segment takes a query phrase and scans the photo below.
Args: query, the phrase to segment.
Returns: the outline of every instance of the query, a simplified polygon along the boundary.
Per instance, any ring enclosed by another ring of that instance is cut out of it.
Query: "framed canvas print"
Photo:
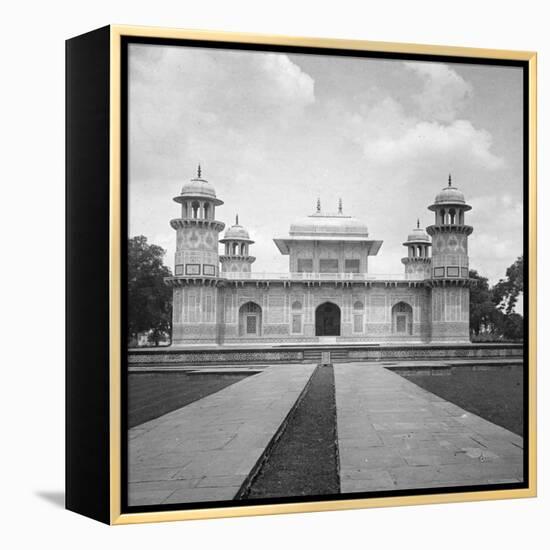
[[[535,374],[536,252],[536,54],[527,52],[116,26],[109,26],[67,41],[67,508],[110,524],[535,496],[536,492]]]

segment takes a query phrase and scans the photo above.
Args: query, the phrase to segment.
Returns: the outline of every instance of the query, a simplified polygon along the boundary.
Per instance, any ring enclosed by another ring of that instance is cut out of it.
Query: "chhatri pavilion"
[[[378,254],[383,241],[370,238],[366,223],[344,214],[341,200],[336,213],[324,213],[318,200],[315,212],[292,223],[287,236],[274,238],[274,246],[290,259],[288,273],[268,274],[254,271],[253,242],[238,218],[218,239],[226,224],[216,219],[216,207],[224,203],[216,195],[214,187],[202,177],[199,166],[198,176],[187,183],[173,200],[181,206],[180,217],[170,220],[177,239],[174,275],[165,281],[173,287],[173,345],[180,346],[197,344],[365,342],[370,343],[469,343],[469,292],[468,237],[474,228],[465,224],[465,213],[471,209],[461,192],[452,184],[451,177],[428,208],[434,214],[434,223],[424,230],[417,224],[403,244],[406,250],[403,275],[388,277],[369,273],[369,257]]]

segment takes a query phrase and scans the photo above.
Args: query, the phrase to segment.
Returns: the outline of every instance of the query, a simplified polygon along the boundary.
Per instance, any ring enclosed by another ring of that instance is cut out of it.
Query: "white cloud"
[[[471,97],[473,90],[472,85],[464,80],[459,74],[447,65],[440,63],[405,62],[405,67],[418,75],[422,80],[423,87],[421,92],[413,96],[424,118],[446,122],[454,120],[466,101]]]
[[[132,45],[130,53],[129,103],[130,107],[130,147],[131,175],[137,179],[156,177],[180,177],[186,168],[200,160],[217,165],[228,163],[238,164],[241,157],[261,159],[263,141],[269,139],[268,127],[290,128],[298,123],[304,109],[315,102],[314,81],[284,54],[225,51],[222,56],[218,50],[157,46]]]
[[[444,124],[436,122],[403,120],[403,132],[397,137],[392,136],[379,138],[364,144],[364,151],[368,160],[382,164],[388,164],[396,162],[419,162],[423,163],[433,158],[441,162],[451,163],[458,158],[461,162],[469,161],[481,167],[491,170],[499,168],[503,165],[503,161],[491,152],[492,137],[487,131],[475,128],[469,120],[458,120],[448,124]]]
[[[495,187],[492,194],[475,197],[474,209],[468,214],[467,223],[473,225],[474,233],[470,239],[469,252],[471,257],[475,260],[471,265],[483,275],[489,277],[492,284],[505,276],[506,268],[511,265],[523,252],[523,204],[521,200],[501,191],[499,187]],[[494,230],[498,227],[498,232]]]
[[[305,106],[314,102],[315,98],[314,93],[314,81],[311,76],[305,73],[284,54],[279,54],[269,53],[260,57],[260,66],[263,68],[266,79],[263,86],[265,95],[269,93],[276,103],[284,102],[287,107],[289,101],[292,106],[297,105],[301,107]]]
[[[404,165],[410,170],[418,166],[432,165],[446,167],[469,164],[477,169],[494,170],[504,167],[504,161],[492,151],[493,138],[487,130],[476,127],[470,120],[456,117],[463,105],[472,95],[472,86],[447,65],[439,63],[428,63],[408,62],[403,65],[420,79],[421,91],[413,95],[413,107],[390,95],[377,99],[370,97],[358,105],[332,105],[333,119],[343,119],[348,127],[347,131],[351,140],[360,145],[369,164],[397,168]]]

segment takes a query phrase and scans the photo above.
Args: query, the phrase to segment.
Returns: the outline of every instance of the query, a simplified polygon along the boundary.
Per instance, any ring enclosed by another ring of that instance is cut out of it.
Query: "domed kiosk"
[[[216,277],[218,273],[218,234],[224,229],[225,224],[215,220],[215,207],[224,204],[221,200],[217,198],[214,187],[202,177],[201,167],[199,163],[197,171],[197,177],[192,179],[182,187],[181,193],[172,199],[181,205],[181,218],[171,219],[170,224],[177,232],[175,262],[175,275],[180,276]]]
[[[406,241],[402,244],[407,247],[408,254],[406,258],[402,258],[402,262],[405,266],[405,275],[408,280],[422,280],[431,277],[431,259],[429,251],[431,246],[431,238],[424,229],[420,227],[420,221],[418,218],[416,227],[409,234]]]
[[[228,228],[225,233],[223,238],[219,242],[224,245],[225,251],[220,257],[222,272],[243,273],[250,273],[252,263],[257,259],[249,254],[249,246],[255,242],[250,239],[248,230],[239,224],[239,217],[237,213],[235,221],[235,224]]]
[[[322,213],[320,200],[318,200],[316,210],[312,215],[299,219],[291,224],[288,237],[277,238],[273,240],[283,255],[289,255],[289,264],[291,273],[298,273],[341,274],[343,279],[348,274],[366,274],[368,270],[368,256],[376,255],[382,245],[382,241],[370,239],[367,225],[355,218],[344,214],[341,200],[339,201],[337,213]]]

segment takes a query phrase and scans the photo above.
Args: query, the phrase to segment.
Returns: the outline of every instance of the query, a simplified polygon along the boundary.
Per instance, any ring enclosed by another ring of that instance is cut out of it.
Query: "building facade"
[[[256,258],[251,254],[254,242],[237,217],[234,224],[218,239],[226,224],[216,219],[215,208],[223,203],[216,195],[214,187],[202,177],[199,166],[197,177],[189,181],[174,200],[181,205],[181,216],[169,222],[176,231],[175,275],[165,280],[173,289],[173,346],[272,343],[326,343],[330,342],[399,343],[469,343],[469,291],[468,238],[473,229],[465,223],[465,214],[470,208],[461,192],[449,182],[428,208],[434,213],[434,223],[424,230],[418,222],[405,241],[404,273],[398,276],[382,276],[369,273],[369,257],[378,254],[383,241],[371,239],[366,225],[358,219],[344,214],[341,200],[336,213],[323,213],[319,199],[314,213],[291,224],[288,235],[273,240],[280,253],[289,257],[289,271],[285,273],[261,273],[252,269]]]

